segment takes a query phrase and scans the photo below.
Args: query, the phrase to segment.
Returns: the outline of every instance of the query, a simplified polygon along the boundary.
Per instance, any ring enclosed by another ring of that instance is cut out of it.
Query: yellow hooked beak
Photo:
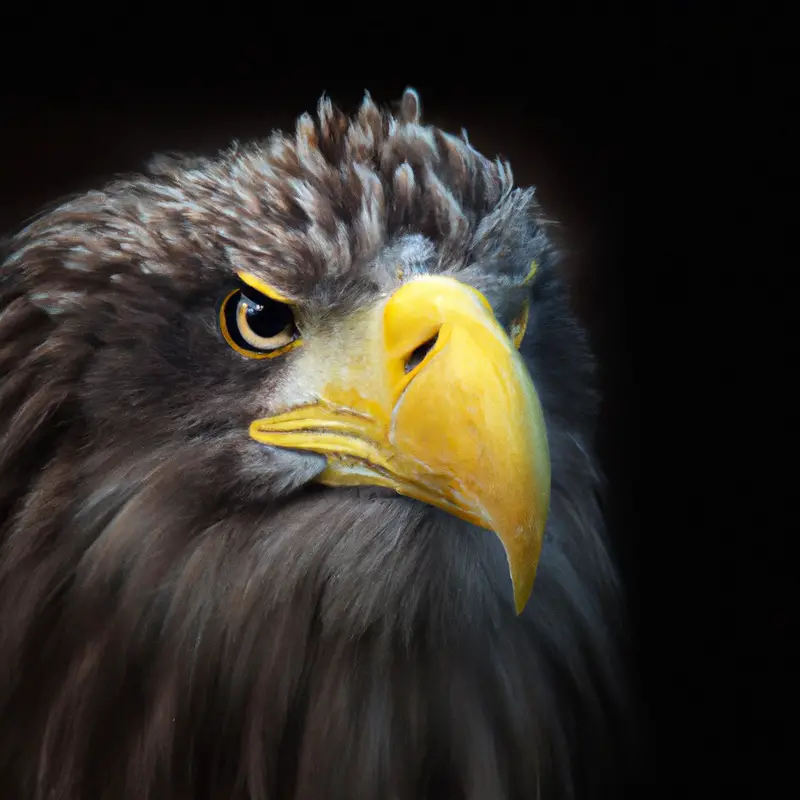
[[[336,336],[317,342],[307,340],[297,361],[303,387],[320,400],[251,424],[250,435],[265,444],[326,455],[328,464],[317,480],[329,486],[379,485],[429,504],[496,533],[506,550],[517,612],[521,613],[532,591],[549,504],[550,462],[542,409],[525,364],[481,293],[451,278],[428,276],[409,281],[383,302],[353,316]]]

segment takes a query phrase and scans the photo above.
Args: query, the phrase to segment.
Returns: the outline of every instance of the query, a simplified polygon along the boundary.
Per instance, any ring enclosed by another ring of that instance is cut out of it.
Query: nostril
[[[405,372],[408,373],[417,367],[425,358],[435,344],[438,338],[438,330],[437,333],[413,350],[406,362],[405,368]]]

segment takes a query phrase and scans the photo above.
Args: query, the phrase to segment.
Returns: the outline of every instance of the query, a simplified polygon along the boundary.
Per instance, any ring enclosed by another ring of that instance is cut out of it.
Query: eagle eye
[[[228,294],[223,300],[219,314],[220,329],[227,343],[236,351],[249,358],[268,358],[281,355],[301,343],[292,308],[288,305],[261,293],[249,286],[243,285]]]

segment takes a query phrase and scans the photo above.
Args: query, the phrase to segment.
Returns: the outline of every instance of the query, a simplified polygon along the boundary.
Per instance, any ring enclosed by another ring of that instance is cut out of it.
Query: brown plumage
[[[531,190],[513,189],[509,165],[485,159],[464,140],[420,124],[417,95],[407,92],[395,117],[367,99],[351,120],[322,99],[316,118],[301,116],[295,134],[231,150],[213,159],[158,158],[146,173],[72,199],[40,216],[9,242],[0,284],[0,785],[4,798],[128,800],[202,798],[388,800],[594,797],[612,778],[625,693],[620,661],[618,588],[595,495],[599,480],[591,449],[596,410],[592,360],[558,274],[556,253]],[[243,360],[220,336],[216,308],[239,270],[261,277],[298,305],[308,335],[334,337],[349,315],[392,285],[399,271],[451,275],[483,292],[504,326],[529,295],[531,316],[521,348],[544,409],[552,463],[552,493],[547,535],[531,602],[519,618],[513,610],[504,554],[495,536],[430,506],[379,491],[327,488],[311,482],[325,464],[320,456],[266,448],[247,436],[249,421],[280,408],[289,390],[303,392],[292,370],[293,352],[272,360]],[[519,282],[534,258],[540,267],[530,287]]]

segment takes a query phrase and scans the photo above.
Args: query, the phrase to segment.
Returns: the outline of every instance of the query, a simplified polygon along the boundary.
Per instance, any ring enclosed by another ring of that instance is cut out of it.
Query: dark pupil
[[[268,338],[278,335],[291,325],[293,320],[291,309],[286,305],[267,298],[260,299],[258,303],[246,296],[242,296],[243,301],[247,304],[246,317],[247,323],[252,331],[259,337]]]

